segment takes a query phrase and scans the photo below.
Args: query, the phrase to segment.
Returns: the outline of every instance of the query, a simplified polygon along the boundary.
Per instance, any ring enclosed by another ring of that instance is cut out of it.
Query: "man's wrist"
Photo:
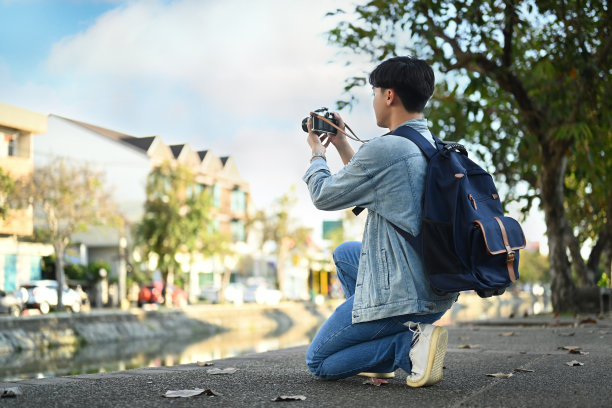
[[[311,158],[311,162],[316,159],[319,158],[320,158],[326,161],[326,157],[324,152],[313,152]]]

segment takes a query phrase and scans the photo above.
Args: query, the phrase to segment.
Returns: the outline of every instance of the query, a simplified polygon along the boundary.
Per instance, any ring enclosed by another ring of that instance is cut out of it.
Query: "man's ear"
[[[392,89],[386,89],[385,92],[387,106],[389,106],[392,104],[396,97],[396,94],[394,90]]]

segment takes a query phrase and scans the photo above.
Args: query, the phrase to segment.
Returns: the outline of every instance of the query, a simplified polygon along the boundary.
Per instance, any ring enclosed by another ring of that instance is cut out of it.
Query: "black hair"
[[[374,87],[379,87],[383,89],[393,89],[397,94],[405,109],[410,112],[423,112],[425,106],[427,102],[433,94],[435,81],[433,69],[423,60],[409,56],[399,56],[388,59],[377,66],[371,73],[369,77],[369,83]]]

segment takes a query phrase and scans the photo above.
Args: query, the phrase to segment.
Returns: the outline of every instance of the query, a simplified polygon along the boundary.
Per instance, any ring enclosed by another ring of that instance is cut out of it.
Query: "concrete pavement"
[[[304,364],[305,346],[214,361],[213,367],[203,367],[193,364],[172,367],[150,368],[109,373],[29,380],[0,384],[0,388],[18,387],[21,395],[0,400],[1,407],[195,407],[203,406],[226,407],[274,407],[288,405],[294,407],[386,407],[399,406],[442,407],[612,407],[612,317],[608,315],[558,318],[549,316],[479,321],[449,327],[449,342],[442,382],[430,388],[412,389],[405,385],[405,373],[398,369],[395,379],[379,387],[363,384],[364,378],[358,377],[328,382],[315,379]],[[198,396],[187,398],[165,398],[161,396],[169,390],[197,389],[212,389],[222,396]],[[278,402],[271,401],[280,395],[303,395],[306,400]],[[234,374],[216,375],[208,373],[209,368],[238,368]],[[508,379],[487,376],[495,373],[512,374]],[[574,360],[584,365],[567,365]]]

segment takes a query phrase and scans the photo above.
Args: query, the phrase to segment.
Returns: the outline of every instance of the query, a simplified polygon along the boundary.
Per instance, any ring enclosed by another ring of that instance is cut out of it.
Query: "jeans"
[[[311,372],[317,377],[324,380],[332,380],[346,378],[364,372],[388,373],[400,368],[411,373],[411,364],[409,356],[413,334],[405,323],[410,322],[431,324],[439,319],[445,312],[422,315],[401,315],[367,322],[352,324],[352,308],[361,246],[361,242],[346,242],[336,248],[333,256],[340,282],[347,298],[345,302],[338,307],[317,333],[306,353],[306,362]]]

